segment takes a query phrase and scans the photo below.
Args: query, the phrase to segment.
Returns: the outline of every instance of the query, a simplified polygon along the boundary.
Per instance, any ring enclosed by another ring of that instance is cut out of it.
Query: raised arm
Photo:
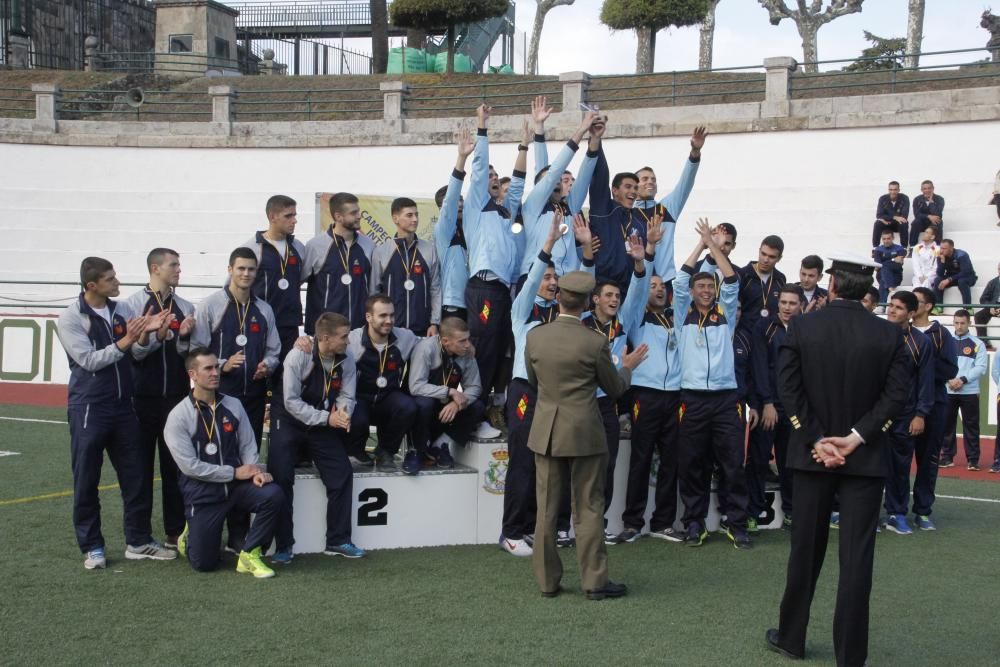
[[[700,163],[701,151],[708,133],[704,126],[695,128],[690,139],[691,149],[679,179],[672,191],[660,201],[675,220],[679,220],[684,207],[693,187]]]
[[[533,167],[536,174],[549,165],[547,148],[545,134],[545,122],[554,110],[547,106],[547,98],[544,96],[536,96],[532,102],[532,110],[531,114],[534,125],[534,134],[533,138],[534,154],[534,163]]]
[[[473,161],[471,170],[470,183],[466,198],[466,205],[476,211],[482,210],[489,198],[489,143],[487,135],[487,124],[490,114],[490,107],[481,104],[477,109],[478,128],[473,155]]]

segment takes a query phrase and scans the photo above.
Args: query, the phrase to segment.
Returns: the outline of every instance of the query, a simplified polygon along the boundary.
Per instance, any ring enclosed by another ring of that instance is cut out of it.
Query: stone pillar
[[[274,58],[275,55],[273,50],[269,48],[265,48],[262,52],[262,58],[258,66],[260,76],[261,75],[273,75],[275,67]]]
[[[35,95],[35,116],[33,124],[33,131],[40,133],[56,133],[58,129],[58,103],[61,96],[60,87],[56,84],[32,84],[32,90]]]
[[[563,85],[562,104],[562,113],[580,111],[580,103],[586,103],[591,79],[589,74],[581,71],[576,71],[559,74],[559,80]]]
[[[230,86],[209,86],[208,93],[212,100],[212,122],[223,134],[230,135],[232,130],[233,112],[233,101],[236,95]]]
[[[384,98],[384,106],[383,119],[386,121],[397,121],[404,117],[403,100],[409,93],[409,85],[401,81],[387,81],[380,83],[380,90],[383,94]]]
[[[789,83],[790,73],[797,69],[797,62],[792,57],[772,57],[764,59],[764,66],[766,70],[766,79],[765,98],[761,111],[762,117],[784,117],[789,115],[790,108]]]
[[[8,40],[10,52],[10,64],[13,69],[28,69],[30,61],[29,53],[30,41],[28,36],[17,32],[12,31],[8,35]]]
[[[98,71],[98,66],[100,57],[98,51],[99,41],[97,37],[91,35],[91,36],[86,37],[84,44],[85,50],[85,70],[91,72]]]

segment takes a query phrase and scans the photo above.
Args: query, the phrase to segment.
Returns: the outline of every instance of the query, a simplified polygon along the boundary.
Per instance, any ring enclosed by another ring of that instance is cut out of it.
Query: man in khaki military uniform
[[[544,597],[555,597],[561,590],[562,565],[556,547],[556,529],[561,483],[565,475],[570,475],[573,514],[579,567],[583,588],[588,598],[596,600],[626,595],[626,586],[608,581],[605,544],[603,536],[604,486],[608,451],[596,398],[597,387],[616,400],[629,387],[632,370],[645,358],[647,346],[643,345],[623,357],[621,371],[617,370],[609,349],[607,338],[581,325],[580,317],[586,308],[595,283],[593,276],[584,272],[570,272],[562,277],[558,297],[560,314],[552,324],[532,330],[527,337],[525,359],[528,381],[537,388],[538,396],[528,443],[536,458],[536,487],[538,511],[533,556],[534,574]]]

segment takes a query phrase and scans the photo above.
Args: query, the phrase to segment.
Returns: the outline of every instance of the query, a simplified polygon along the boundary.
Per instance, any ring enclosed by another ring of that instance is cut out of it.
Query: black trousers
[[[465,292],[470,338],[476,350],[476,359],[484,392],[493,385],[512,334],[510,314],[512,305],[509,287],[500,281],[484,281],[478,278],[470,278]]]
[[[744,425],[741,406],[735,390],[702,392],[682,390],[680,398],[682,415],[679,427],[679,488],[684,507],[683,523],[686,527],[695,522],[704,528],[709,506],[713,453],[723,472],[726,488],[723,508],[729,524],[737,528],[746,528],[748,498],[746,478],[744,470]]]
[[[258,487],[248,480],[227,483],[228,493],[226,500],[218,503],[206,503],[186,506],[186,513],[189,530],[187,555],[192,568],[198,571],[211,571],[217,569],[220,558],[220,541],[223,521],[232,514],[249,517],[252,512],[255,516],[242,549],[248,551],[258,547],[265,549],[272,541],[279,515],[286,500],[279,486],[273,483]]]
[[[155,462],[158,455],[161,483],[162,517],[165,536],[179,536],[185,525],[184,505],[178,482],[178,469],[163,438],[163,428],[170,412],[186,395],[166,398],[161,397],[136,398],[134,404],[140,427],[138,437],[143,460],[142,490],[144,501],[151,511],[153,504],[153,481]]]
[[[279,515],[275,537],[277,551],[290,551],[294,543],[293,513],[295,470],[298,452],[304,444],[319,473],[326,490],[327,501],[326,514],[326,546],[337,546],[351,542],[351,515],[353,492],[353,472],[344,442],[346,434],[343,430],[322,426],[307,428],[294,421],[286,414],[274,417],[268,452],[268,470],[285,495],[285,503]]]
[[[869,630],[869,606],[876,533],[883,482],[883,478],[855,476],[795,470],[793,476],[795,492],[795,520],[793,524],[785,590],[780,609],[778,645],[797,655],[805,655],[805,643],[811,603],[826,553],[830,528],[829,524],[834,496],[838,494],[841,508],[839,538],[839,560],[840,570],[833,627],[834,648],[838,667],[859,667],[866,662]]]
[[[447,424],[440,421],[437,417],[444,405],[439,399],[417,396],[413,398],[417,408],[417,412],[412,431],[413,446],[421,453],[427,453],[430,444],[443,434],[447,435],[459,445],[464,447],[481,422],[485,411],[485,405],[479,400],[473,401],[464,409],[458,412],[453,421]]]
[[[914,439],[914,452],[917,468],[913,486],[913,514],[930,516],[935,498],[935,492],[941,448],[945,430],[945,421],[946,401],[936,401],[931,413],[925,421],[925,431]]]
[[[374,402],[361,399],[357,400],[351,421],[351,429],[348,438],[348,452],[360,460],[365,458],[365,445],[369,436],[369,427],[374,424],[377,428],[378,450],[391,455],[398,453],[403,439],[412,427],[417,415],[417,407],[413,397],[399,390],[381,394]]]
[[[887,230],[900,234],[900,245],[905,248],[908,248],[909,232],[909,225],[906,223],[900,223],[894,220],[887,225],[878,220],[873,223],[872,244],[873,248],[881,244],[881,234]]]
[[[620,427],[616,401],[606,396],[602,396],[597,398],[608,449],[608,457],[604,490],[605,498],[604,513],[609,509],[613,498],[615,472],[620,440]],[[607,518],[604,522],[606,527]]]
[[[783,411],[779,409],[777,422],[772,430],[766,431],[759,425],[751,431],[745,469],[748,491],[748,515],[758,520],[767,507],[766,482],[772,448],[778,470],[782,510],[787,517],[792,514],[792,473],[784,468],[788,442],[793,427]]]
[[[526,535],[534,535],[537,511],[535,454],[528,448],[528,440],[537,398],[535,389],[523,379],[514,378],[507,389],[506,416],[508,427],[508,451],[509,457],[504,489],[504,507],[502,521],[502,536],[512,540],[521,539]],[[569,477],[565,477],[560,499],[560,508],[556,524],[559,531],[569,531],[571,507]]]
[[[138,440],[139,424],[130,399],[111,403],[96,403],[68,408],[74,490],[73,499],[73,521],[79,548],[83,553],[106,546],[101,529],[101,509],[98,489],[105,450],[116,473],[123,503],[124,534],[128,545],[137,546],[148,544],[151,540],[151,493],[149,499],[142,493],[143,459]]]
[[[984,307],[976,311],[974,315],[974,320],[977,326],[976,325],[977,336],[982,339],[988,336],[988,330],[986,326],[991,320],[993,316],[990,311],[990,307]],[[986,345],[990,344],[987,340]]]
[[[966,458],[968,463],[978,465],[980,458],[980,427],[979,423],[980,417],[979,398],[978,394],[949,394],[945,415],[945,433],[940,457],[941,461],[951,461],[957,452],[956,437],[957,418],[961,412],[963,428],[963,441]]]
[[[677,457],[678,441],[678,410],[680,403],[680,393],[676,391],[664,391],[634,386],[631,411],[633,419],[631,435],[631,451],[625,507],[622,516],[623,527],[641,530],[644,524],[650,484],[650,475],[653,452],[657,453],[659,458],[654,495],[654,510],[650,519],[650,531],[657,531],[672,527],[677,513],[678,463]]]
[[[919,241],[920,235],[926,227],[933,226],[935,231],[935,242],[940,243],[943,238],[943,221],[937,225],[933,225],[925,219],[921,220],[915,218],[910,224],[909,239],[915,244]]]
[[[910,473],[915,445],[915,438],[909,434],[909,427],[912,416],[895,419],[886,439],[889,446],[889,473],[885,481],[885,508],[888,515],[898,515],[905,516],[908,512],[908,507],[910,492]]]
[[[259,452],[262,444],[263,428],[267,397],[263,391],[250,396],[236,396],[247,414],[254,433],[257,446]],[[232,511],[227,512],[226,521],[228,536],[228,546],[233,550],[238,552],[243,550],[244,542],[250,527],[250,514],[241,512],[235,505]]]

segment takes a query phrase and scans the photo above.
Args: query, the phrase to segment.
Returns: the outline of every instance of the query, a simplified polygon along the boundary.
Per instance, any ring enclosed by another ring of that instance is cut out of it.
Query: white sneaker
[[[516,540],[512,540],[505,538],[501,538],[500,543],[500,548],[515,556],[522,557],[527,557],[533,555],[533,549],[524,539]]]
[[[502,433],[501,431],[492,427],[488,422],[484,421],[479,426],[474,435],[477,439],[484,439],[482,440],[494,439],[500,437]]]
[[[84,567],[89,570],[106,568],[106,560],[104,548],[98,548],[88,552],[84,563]]]
[[[145,545],[137,546],[128,545],[125,554],[125,558],[134,560],[145,559],[159,560],[163,561],[168,560],[173,560],[177,558],[177,552],[163,547],[154,540]]]

